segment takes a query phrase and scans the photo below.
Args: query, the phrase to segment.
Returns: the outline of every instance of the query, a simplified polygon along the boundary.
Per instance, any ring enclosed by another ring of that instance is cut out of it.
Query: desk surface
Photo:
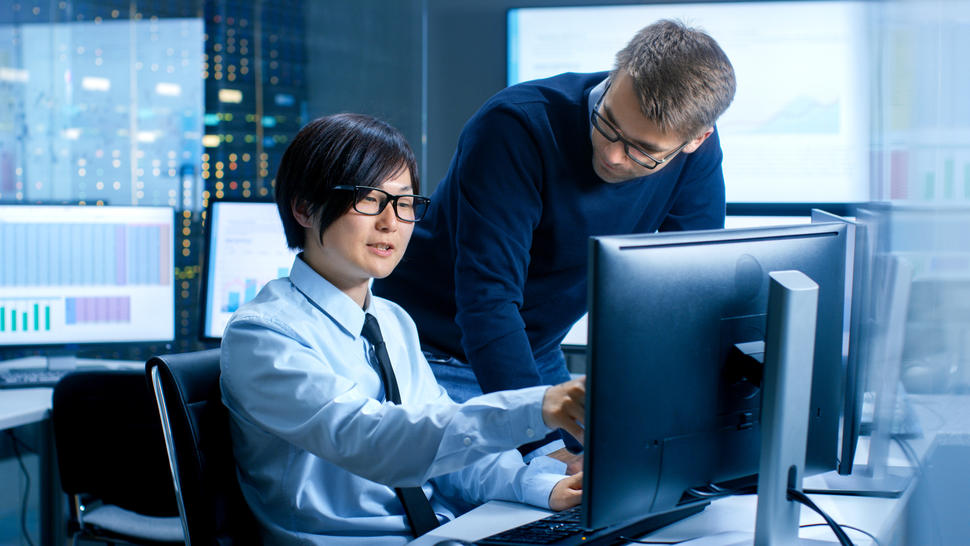
[[[8,389],[0,390],[0,431],[42,421],[47,418],[51,407],[52,388],[26,388],[24,389]]]
[[[757,497],[753,495],[725,497],[715,501],[700,513],[641,537],[660,542],[692,544],[729,545],[752,542],[756,516]],[[448,537],[470,542],[546,516],[550,512],[518,504],[499,501],[492,501],[411,542],[408,546],[431,546]],[[841,497],[816,495],[812,498],[818,505],[837,521],[863,529],[877,536],[882,536],[886,518],[892,518],[900,499]],[[838,544],[835,537],[826,525],[801,528],[800,537]],[[801,514],[801,525],[824,523],[821,517],[803,506]],[[848,530],[850,538],[859,546],[873,543],[865,534]]]
[[[45,546],[61,545],[65,543],[66,522],[64,508],[65,497],[62,492],[57,470],[52,428],[49,419],[52,406],[53,388],[47,387],[30,388],[0,389],[0,431],[36,423],[43,423],[43,432],[38,451],[40,458],[40,478],[38,486],[40,501],[40,520],[39,525],[41,544]],[[116,369],[144,369],[144,363],[140,361],[128,361],[77,359],[75,363],[78,369],[88,366],[106,367]],[[0,363],[0,367],[42,367],[48,362],[45,358],[11,359]]]
[[[52,406],[52,398],[53,388],[47,387],[30,388],[0,389],[0,431],[42,421],[48,417]],[[78,359],[77,364],[78,370],[87,367],[105,367],[119,369],[140,369],[144,368],[144,362],[138,361]],[[0,362],[0,366],[22,366],[23,360]],[[36,367],[39,361],[32,361]]]
[[[690,541],[683,543],[698,545],[751,544],[756,517],[757,496],[749,495],[718,499],[702,512],[642,537],[658,541]],[[883,545],[897,534],[915,488],[912,484],[900,499],[837,496],[831,495],[812,495],[812,499],[837,522],[859,528],[875,535]],[[551,512],[513,503],[492,501],[411,542],[412,546],[431,546],[447,538],[473,541],[546,516]],[[911,400],[925,432],[924,437],[908,441],[920,458],[932,451],[934,443],[955,436],[966,436],[970,431],[970,397],[959,395],[910,395]],[[799,537],[834,543],[838,542],[827,525],[801,528]],[[889,466],[905,466],[909,461],[898,445],[892,444]],[[806,477],[802,487],[826,489],[826,475]],[[823,523],[821,518],[804,506],[801,511],[801,525]],[[850,538],[857,545],[872,544],[872,540],[862,533],[847,529]],[[856,462],[864,462],[867,457],[867,438],[860,441]]]

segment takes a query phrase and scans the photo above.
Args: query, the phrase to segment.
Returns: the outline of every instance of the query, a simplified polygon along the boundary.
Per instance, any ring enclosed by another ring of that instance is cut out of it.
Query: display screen
[[[237,202],[217,201],[212,203],[208,216],[208,246],[205,265],[205,293],[203,338],[220,338],[231,315],[244,303],[254,298],[260,289],[269,281],[288,275],[297,251],[287,248],[283,229],[275,202]]]
[[[169,207],[0,205],[0,345],[8,346],[149,341],[172,341],[174,337],[174,285],[173,262],[174,212]]]
[[[613,69],[615,55],[639,29],[659,19],[677,19],[710,33],[730,58],[738,81],[734,101],[717,123],[724,156],[723,165],[728,202],[859,202],[869,200],[869,91],[870,71],[867,14],[873,8],[862,1],[782,1],[776,2],[720,2],[512,9],[508,13],[508,84],[569,72],[593,72]]]

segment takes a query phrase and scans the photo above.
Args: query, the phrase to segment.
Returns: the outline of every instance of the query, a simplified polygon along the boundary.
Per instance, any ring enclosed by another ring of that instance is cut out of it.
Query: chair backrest
[[[75,371],[62,378],[54,389],[52,403],[52,420],[62,489],[69,495],[88,495],[104,502],[148,516],[171,517],[178,515],[172,480],[153,396],[147,389],[144,372],[139,369],[127,370],[107,370]]]
[[[219,382],[219,349],[152,357],[145,367],[156,397],[172,473],[175,478],[175,490],[187,544],[207,545],[216,544],[253,544],[258,538],[255,521],[241,493],[237,479],[229,429],[228,413],[221,401]]]

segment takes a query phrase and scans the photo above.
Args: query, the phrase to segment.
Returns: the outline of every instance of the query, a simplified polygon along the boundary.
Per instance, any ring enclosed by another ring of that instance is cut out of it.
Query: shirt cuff
[[[533,399],[538,401],[530,404],[526,404],[528,411],[525,426],[526,443],[539,440],[552,431],[545,423],[542,414],[542,403],[548,386],[537,386],[519,390],[525,399]]]
[[[523,460],[527,463],[529,463],[538,457],[544,456],[561,449],[565,448],[565,442],[562,440],[557,440],[543,445],[528,453],[523,456]]]
[[[545,509],[550,509],[549,503],[552,490],[558,482],[566,478],[565,475],[539,471],[537,472],[529,472],[523,492],[523,502],[538,507]]]

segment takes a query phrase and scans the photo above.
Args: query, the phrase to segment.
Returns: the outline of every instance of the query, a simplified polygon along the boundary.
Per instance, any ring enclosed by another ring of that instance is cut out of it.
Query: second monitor
[[[220,339],[231,315],[241,305],[252,299],[267,282],[288,275],[297,251],[288,249],[276,202],[236,201],[213,201],[209,206],[206,225],[207,247],[203,278],[204,315],[202,337],[213,340]]]

